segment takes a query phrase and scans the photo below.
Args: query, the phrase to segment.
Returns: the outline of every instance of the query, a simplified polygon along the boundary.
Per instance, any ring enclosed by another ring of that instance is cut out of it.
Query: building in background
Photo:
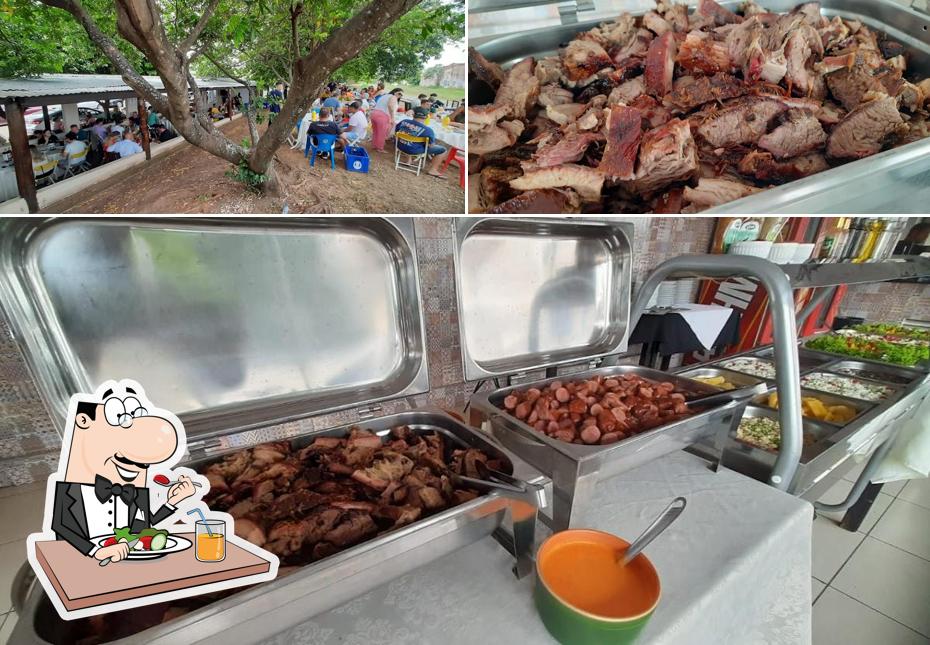
[[[421,84],[427,86],[450,87],[455,87],[464,88],[466,84],[466,65],[463,63],[453,63],[434,70],[430,70],[429,75],[426,75],[421,78]]]

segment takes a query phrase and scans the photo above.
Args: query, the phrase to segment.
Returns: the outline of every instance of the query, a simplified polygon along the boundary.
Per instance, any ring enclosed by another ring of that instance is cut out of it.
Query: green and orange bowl
[[[557,546],[573,541],[606,544],[620,552],[626,549],[629,543],[620,538],[605,532],[589,529],[571,529],[556,533],[543,542],[536,556],[536,582],[534,590],[534,602],[543,623],[551,635],[563,645],[626,645],[634,642],[649,620],[660,599],[661,591],[659,577],[653,565],[644,554],[638,555],[631,565],[642,559],[638,564],[639,591],[648,595],[648,608],[634,615],[619,617],[602,616],[572,605],[558,595],[546,582],[546,569],[549,556]]]

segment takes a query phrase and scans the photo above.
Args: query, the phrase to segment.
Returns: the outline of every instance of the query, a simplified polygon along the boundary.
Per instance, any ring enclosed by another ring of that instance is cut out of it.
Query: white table
[[[645,550],[661,576],[662,600],[640,638],[641,643],[748,645],[809,645],[811,641],[811,554],[812,508],[809,504],[728,470],[713,474],[701,459],[680,451],[599,484],[600,502],[582,523],[632,539],[644,529],[674,496],[684,495],[689,503],[679,520]],[[537,615],[532,602],[532,577],[517,581],[510,572],[511,557],[490,537],[447,557],[396,579],[339,608],[317,616],[266,641],[273,645],[369,643],[440,643],[450,645],[481,643],[553,643]]]
[[[464,129],[458,130],[443,127],[440,120],[432,119],[429,127],[433,129],[436,139],[445,143],[449,146],[464,150],[466,147],[466,133]]]

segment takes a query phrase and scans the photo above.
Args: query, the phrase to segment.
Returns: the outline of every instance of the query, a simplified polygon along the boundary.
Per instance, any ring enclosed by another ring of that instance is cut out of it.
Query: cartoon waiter
[[[90,538],[112,534],[119,528],[129,527],[134,534],[161,522],[176,513],[179,503],[195,494],[195,483],[184,474],[167,491],[167,503],[156,510],[151,509],[149,491],[146,487],[149,466],[165,462],[174,456],[179,446],[179,428],[170,420],[149,411],[145,406],[148,402],[137,384],[125,381],[118,383],[110,381],[93,397],[77,401],[70,436],[64,480],[56,482],[51,527],[58,539],[66,541],[83,554],[101,560],[109,558],[117,562],[127,557],[130,549],[126,542],[100,547]]]

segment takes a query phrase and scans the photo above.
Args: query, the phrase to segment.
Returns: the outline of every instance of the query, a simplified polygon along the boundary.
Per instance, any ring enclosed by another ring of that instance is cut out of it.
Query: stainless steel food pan
[[[826,363],[830,362],[830,357],[818,352],[811,351],[800,347],[798,351],[798,356],[800,372],[803,373],[822,366]],[[774,362],[774,347],[768,347],[766,348],[749,354],[749,355],[765,359]]]
[[[831,363],[825,368],[829,371],[840,374],[845,375],[840,369],[847,368],[857,371],[863,370],[880,375],[885,375],[882,379],[872,379],[898,386],[918,383],[930,378],[930,374],[918,370],[871,361],[857,359],[855,360],[843,360]],[[852,374],[858,378],[870,378],[868,377],[860,377]]]
[[[764,449],[735,438],[738,423],[733,425],[733,430],[723,453],[720,464],[764,482],[770,473],[777,457],[777,452]],[[836,442],[832,439],[838,432],[836,427],[803,418],[804,444],[801,460],[789,490],[803,490],[813,477],[811,463],[830,448]],[[778,421],[778,413],[774,410],[750,404],[743,412],[742,418],[765,417]]]
[[[246,589],[168,622],[154,625],[116,642],[170,645],[205,642],[254,643],[343,603],[385,582],[491,534],[503,524],[508,509],[518,503],[522,525],[514,527],[514,545],[529,566],[532,544],[526,544],[527,525],[535,524],[535,508],[527,513],[528,506],[494,493],[488,493],[468,502],[303,567],[286,577]],[[12,591],[20,616],[10,642],[33,645],[71,643],[81,621],[62,621],[38,584],[26,590],[27,580],[23,577]],[[419,432],[436,431],[462,447],[477,447],[504,461],[520,477],[533,477],[532,471],[518,462],[486,437],[441,411],[416,410],[365,421],[362,426],[383,435],[396,425],[407,425]],[[339,436],[347,434],[351,425],[301,435],[292,440],[296,447],[306,446],[317,436]],[[107,616],[107,620],[131,620],[130,613],[139,612],[157,619],[150,609],[141,608]],[[221,455],[212,455],[185,465],[200,469]]]
[[[470,400],[471,424],[489,431],[507,448],[552,479],[553,496],[549,521],[554,531],[569,528],[590,501],[596,482],[632,469],[664,455],[684,448],[703,439],[725,436],[733,423],[739,419],[748,399],[734,401],[605,446],[591,446],[568,443],[549,437],[508,413],[503,406],[503,399],[512,392],[532,387],[543,388],[554,380],[575,381],[600,375],[606,377],[624,374],[634,374],[651,380],[672,382],[680,389],[697,394],[717,393],[720,389],[679,376],[636,365],[617,365],[518,385],[474,395]]]
[[[680,372],[677,375],[690,379],[717,377],[722,377],[739,388],[751,386],[763,382],[765,379],[744,373],[728,370],[724,368],[714,367],[700,367]],[[710,386],[716,388],[719,386]]]
[[[930,371],[930,362],[924,362],[912,367],[908,367],[873,359],[869,359],[850,356],[849,354],[844,354],[817,349],[807,347],[808,343],[825,334],[818,334],[802,340],[802,346],[805,351],[814,352],[826,357],[830,357],[834,360],[840,359],[845,360],[860,361],[866,364],[875,366],[877,368],[883,368],[898,369],[926,374]]]
[[[848,422],[832,422],[813,418],[805,414],[804,418],[818,424],[842,427],[854,422],[859,417],[874,407],[873,403],[818,391],[805,388],[801,388],[801,397],[813,397],[818,399],[824,404],[828,406],[844,405],[855,410],[855,414]],[[775,392],[774,388],[768,392],[752,399],[752,405],[772,409],[768,404],[768,397]]]
[[[707,213],[882,213],[922,213],[930,199],[930,183],[926,180],[930,169],[930,137],[738,200],[720,206]],[[823,14],[859,20],[904,45],[907,51],[909,77],[930,78],[930,15],[893,0],[821,0]],[[568,43],[579,32],[589,30],[604,21],[600,19],[519,32],[491,40],[477,48],[490,60],[509,65],[527,56],[541,57],[555,54],[560,46]],[[786,12],[798,5],[798,0],[765,0],[762,4],[771,11]],[[720,3],[735,11],[742,4],[739,0],[725,0]],[[644,13],[649,7],[632,13]]]

